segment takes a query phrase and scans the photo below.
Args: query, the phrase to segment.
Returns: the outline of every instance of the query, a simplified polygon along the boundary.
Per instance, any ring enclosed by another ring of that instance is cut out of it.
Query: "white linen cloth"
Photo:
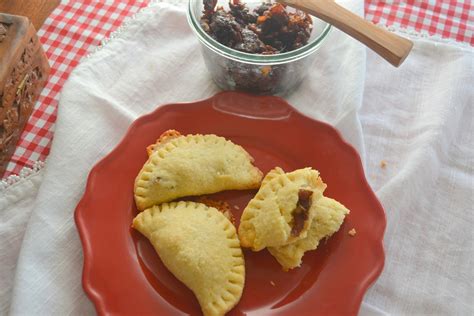
[[[412,315],[466,315],[474,313],[471,301],[473,295],[473,174],[474,152],[472,88],[473,76],[473,49],[413,37],[415,44],[413,51],[402,67],[396,69],[335,29],[321,49],[317,60],[308,79],[298,90],[287,98],[290,103],[309,116],[328,122],[340,130],[345,138],[355,146],[365,162],[367,177],[385,209],[387,217],[387,230],[385,235],[386,263],[382,275],[364,298],[361,315],[397,314]],[[23,315],[94,315],[94,308],[81,289],[82,250],[73,219],[73,212],[84,191],[87,176],[92,166],[112,149],[120,140],[133,120],[165,103],[191,101],[211,96],[218,90],[212,82],[201,57],[198,42],[187,25],[183,8],[163,3],[157,3],[142,11],[101,49],[94,53],[74,70],[62,91],[54,140],[40,187],[37,183],[41,175],[35,175],[0,192],[0,314]],[[346,1],[342,4],[363,15],[363,1]],[[388,162],[385,168],[380,167],[381,160]]]

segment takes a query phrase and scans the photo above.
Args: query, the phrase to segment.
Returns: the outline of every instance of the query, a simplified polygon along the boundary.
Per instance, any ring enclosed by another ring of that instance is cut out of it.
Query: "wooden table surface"
[[[0,0],[0,12],[5,13],[24,16],[28,17],[38,31],[40,27],[41,27],[45,20],[56,7],[59,4],[60,0]]]

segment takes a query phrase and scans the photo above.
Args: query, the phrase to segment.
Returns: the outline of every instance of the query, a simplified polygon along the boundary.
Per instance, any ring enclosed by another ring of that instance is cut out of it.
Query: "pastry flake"
[[[305,252],[316,249],[318,247],[319,241],[332,235],[338,231],[345,217],[350,212],[347,208],[336,200],[326,197],[322,197],[316,204],[316,212],[309,231],[306,238],[301,239],[287,245],[276,247],[269,247],[268,250],[277,260],[282,266],[283,270],[287,271],[301,265],[302,258]]]
[[[317,171],[310,168],[299,169],[288,173],[277,167],[269,172],[262,181],[262,185],[254,198],[249,202],[242,215],[238,233],[242,246],[257,251],[270,246],[281,246],[306,237],[314,215],[316,202],[321,198],[326,186],[322,181]]]
[[[222,137],[214,135],[181,135],[177,132],[172,130],[164,133],[157,143],[148,147],[147,152],[151,155],[139,173],[135,181],[134,190],[135,201],[138,209],[143,210],[156,204],[168,202],[181,197],[214,193],[225,190],[235,190],[254,189],[259,187],[262,176],[261,171],[253,165],[253,158],[241,147]]]
[[[172,274],[193,291],[199,302],[204,316],[214,316],[223,315],[235,306],[241,298],[245,280],[245,268],[243,255],[235,228],[225,216],[215,208],[206,206],[200,203],[179,201],[181,202],[165,203],[148,209],[137,215],[133,221],[133,227],[149,239],[164,264]]]
[[[348,235],[352,237],[354,237],[357,233],[356,229],[354,228],[352,228],[352,229],[348,231]]]

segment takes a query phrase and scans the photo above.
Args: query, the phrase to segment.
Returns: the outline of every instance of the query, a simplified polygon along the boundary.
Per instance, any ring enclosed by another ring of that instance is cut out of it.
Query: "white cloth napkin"
[[[320,56],[307,81],[287,100],[307,115],[331,123],[356,147],[365,161],[367,177],[385,208],[388,224],[385,237],[386,263],[383,274],[366,296],[361,311],[362,315],[396,314],[465,315],[474,313],[470,300],[473,296],[472,248],[473,158],[472,50],[415,38],[415,49],[401,69],[395,69],[353,40],[338,31],[333,31],[319,52]],[[94,313],[94,308],[83,292],[81,284],[82,264],[82,250],[73,220],[73,212],[84,190],[87,175],[93,165],[118,143],[133,120],[163,103],[192,101],[210,96],[218,91],[205,68],[196,39],[187,25],[183,8],[162,3],[152,5],[140,13],[101,49],[79,65],[71,75],[62,92],[54,141],[37,195],[29,181],[23,181],[0,192],[0,271],[1,283],[0,314],[23,315],[88,315]],[[362,15],[363,2],[346,0],[343,4]],[[12,232],[14,212],[25,212],[16,232]],[[24,203],[6,200],[12,195],[26,194]],[[385,168],[379,167],[382,160],[388,162]]]

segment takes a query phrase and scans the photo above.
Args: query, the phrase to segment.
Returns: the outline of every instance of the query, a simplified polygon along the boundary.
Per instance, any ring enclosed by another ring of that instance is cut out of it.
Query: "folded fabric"
[[[22,245],[23,238],[29,218],[34,207],[34,204],[42,178],[42,171],[34,172],[27,176],[22,177],[21,180],[13,184],[9,185],[8,189],[0,190],[0,281],[0,315],[4,315],[8,314],[18,256]]]

